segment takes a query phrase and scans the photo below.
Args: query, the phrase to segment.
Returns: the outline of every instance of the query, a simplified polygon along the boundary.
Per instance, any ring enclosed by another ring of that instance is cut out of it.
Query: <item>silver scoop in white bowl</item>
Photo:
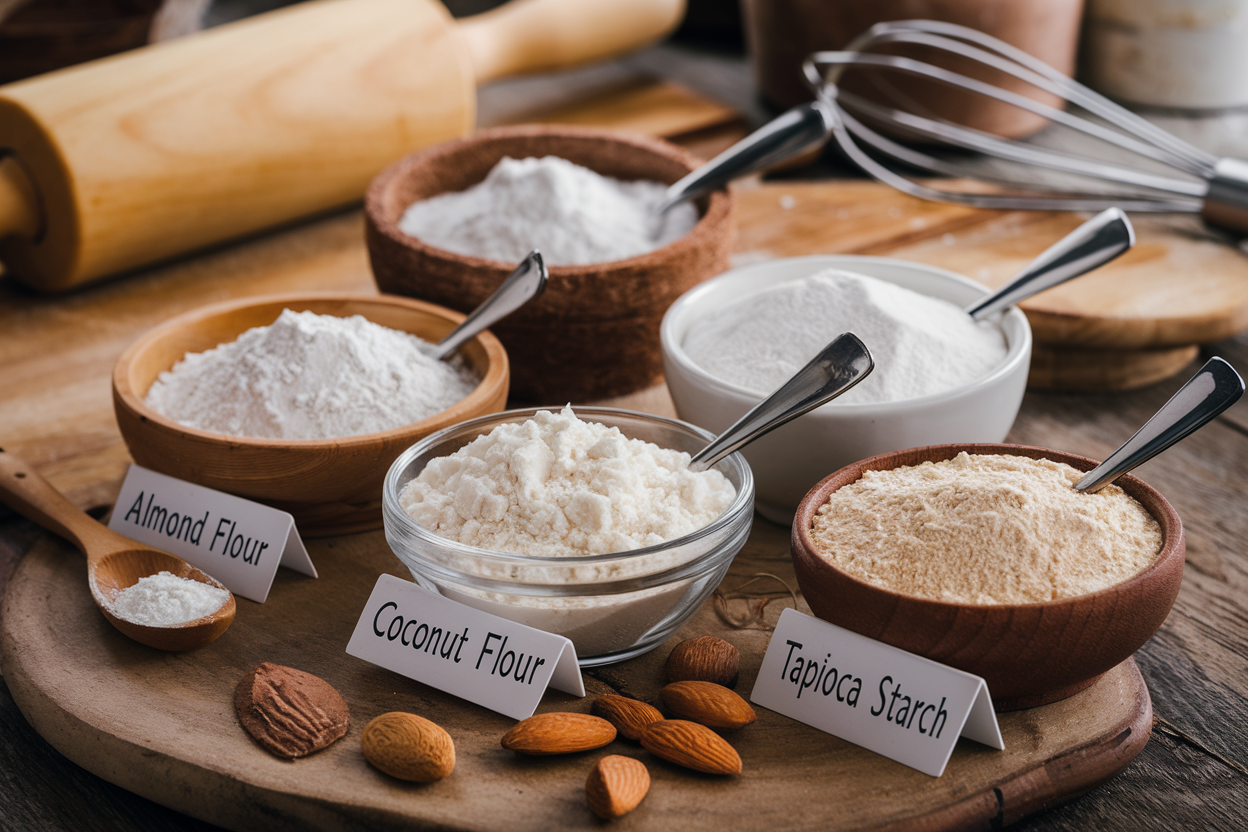
[[[825,346],[812,360],[777,389],[691,458],[689,469],[697,471],[705,469],[763,435],[846,392],[865,378],[874,368],[873,359],[864,344],[852,333],[844,333]]]

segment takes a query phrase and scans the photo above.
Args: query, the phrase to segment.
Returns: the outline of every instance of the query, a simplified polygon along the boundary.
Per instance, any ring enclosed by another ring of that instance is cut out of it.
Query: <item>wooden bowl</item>
[[[1043,448],[1000,444],[959,444],[922,447],[878,455],[845,467],[818,483],[800,503],[792,526],[791,554],[800,588],[815,615],[831,623],[985,678],[997,710],[1028,708],[1064,699],[1092,685],[1102,674],[1129,658],[1162,625],[1177,595],[1182,577],[1185,547],[1182,523],[1171,505],[1155,490],[1128,474],[1115,482],[1158,520],[1163,536],[1162,548],[1152,565],[1122,583],[1086,595],[1040,603],[1009,605],[981,605],[949,603],[900,594],[851,577],[818,554],[810,535],[814,515],[833,491],[857,480],[864,472],[950,459],[963,451],[972,454],[1010,454],[1059,461],[1085,471],[1096,466],[1095,460]]]
[[[437,342],[465,316],[428,303],[398,297],[325,294],[252,298],[211,306],[177,317],[145,334],[121,355],[112,374],[114,407],[121,433],[136,464],[174,477],[261,502],[292,513],[303,537],[368,531],[382,527],[382,484],[388,468],[401,452],[425,436],[465,420],[504,409],[508,393],[509,365],[506,353],[496,337],[485,331],[461,349],[466,359],[483,377],[476,390],[453,406],[425,420],[388,431],[326,440],[285,440],[230,437],[184,426],[150,409],[142,401],[154,379],[188,353],[203,351],[234,340],[247,329],[272,324],[284,308],[339,316],[362,315],[372,322]]]
[[[735,239],[733,199],[725,190],[696,201],[702,217],[690,233],[655,251],[613,263],[551,267],[549,284],[543,296],[492,327],[506,347],[512,363],[512,394],[518,398],[543,403],[589,400],[623,394],[657,383],[662,373],[659,327],[665,310],[687,289],[727,268]],[[608,176],[627,180],[648,179],[670,184],[698,166],[701,160],[675,146],[662,141],[574,127],[527,126],[489,130],[412,154],[383,171],[370,185],[365,200],[367,246],[375,279],[380,290],[423,299],[467,312],[484,300],[517,265],[458,254],[432,247],[400,231],[397,224],[410,203],[446,192],[463,190],[481,181],[502,157],[559,156]]]

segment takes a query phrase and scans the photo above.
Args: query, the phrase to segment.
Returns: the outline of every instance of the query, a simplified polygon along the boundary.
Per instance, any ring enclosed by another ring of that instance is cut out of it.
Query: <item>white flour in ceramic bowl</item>
[[[611,262],[638,256],[662,247],[688,233],[699,220],[695,206],[685,202],[660,215],[656,210],[668,186],[654,181],[625,181],[607,177],[557,156],[517,159],[503,157],[482,182],[463,191],[442,194],[410,204],[397,225],[403,233],[450,252],[506,262],[519,262],[533,249],[539,249],[549,266],[567,266]]]
[[[689,325],[682,347],[691,360],[709,374],[762,395],[768,394],[798,371],[831,340],[845,331],[855,333],[869,349],[876,366],[871,375],[832,404],[892,402],[921,397],[961,387],[986,376],[1004,361],[1008,349],[1000,326],[992,322],[976,323],[962,309],[945,300],[925,295],[883,280],[836,269],[825,269],[808,277],[751,294]]]
[[[584,664],[621,660],[660,644],[712,591],[747,537],[752,516],[753,478],[736,453],[707,472],[688,471],[689,452],[709,442],[709,435],[678,422],[625,411],[565,408],[562,412],[524,411],[482,417],[426,439],[397,459],[386,480],[384,507],[388,542],[421,583],[463,603],[572,639]]]

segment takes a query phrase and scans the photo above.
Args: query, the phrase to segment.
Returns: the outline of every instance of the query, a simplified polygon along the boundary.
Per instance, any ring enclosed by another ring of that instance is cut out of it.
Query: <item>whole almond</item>
[[[590,809],[600,818],[609,820],[620,817],[635,808],[647,794],[650,784],[650,776],[644,763],[636,759],[620,755],[609,755],[599,760],[589,774],[586,783],[586,794]]]
[[[642,701],[614,694],[606,694],[596,698],[590,708],[593,713],[606,719],[615,726],[619,734],[631,740],[638,740],[645,727],[651,723],[663,719],[662,713],[656,708]]]
[[[578,752],[602,747],[616,738],[617,730],[608,720],[593,715],[577,713],[555,712],[535,715],[519,722],[503,736],[501,743],[504,748],[529,755],[549,755]]]
[[[697,723],[683,720],[665,720],[650,724],[641,736],[641,744],[646,750],[667,761],[706,773],[729,775],[741,774],[742,761],[735,749],[711,729]]]
[[[757,716],[751,706],[736,693],[723,686],[709,682],[692,680],[671,683],[660,690],[660,697],[664,705],[674,714],[712,728],[735,729],[756,721]]]
[[[702,636],[681,642],[669,655],[666,665],[667,681],[672,682],[691,680],[708,681],[735,689],[739,676],[739,650],[733,645],[715,636]]]
[[[433,722],[414,714],[390,711],[375,718],[364,727],[361,737],[361,749],[369,763],[392,777],[413,782],[426,783],[442,779],[453,771],[456,759],[453,740],[445,730]]]
[[[276,756],[288,759],[296,759],[323,749],[344,735],[349,726],[349,708],[339,692],[323,679],[295,668],[264,662],[245,675],[236,686],[234,704],[239,723],[265,749]]]

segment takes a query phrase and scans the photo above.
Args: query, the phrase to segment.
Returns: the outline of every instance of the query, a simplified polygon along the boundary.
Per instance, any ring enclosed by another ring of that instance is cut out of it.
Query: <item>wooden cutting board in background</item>
[[[1139,215],[1131,217],[1138,235],[1135,248],[1109,265],[1022,303],[1036,337],[1029,386],[1042,389],[1113,390],[1143,386],[1181,371],[1197,356],[1198,344],[1225,339],[1248,327],[1248,256],[1200,228],[1194,218]],[[738,185],[741,257],[750,259],[818,253],[844,253],[896,257],[948,269],[992,287],[1000,286],[1042,251],[1080,223],[1087,215],[1046,212],[999,212],[921,201],[876,182],[747,182]]]

